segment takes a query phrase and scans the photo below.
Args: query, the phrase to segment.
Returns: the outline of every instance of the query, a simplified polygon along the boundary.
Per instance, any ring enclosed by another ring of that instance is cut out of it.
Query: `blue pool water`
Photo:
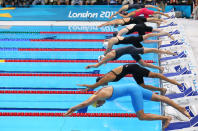
[[[118,118],[111,117],[107,118],[101,117],[25,117],[12,117],[0,117],[0,130],[3,131],[161,131],[161,121],[140,121],[136,118],[128,118],[116,117]],[[91,96],[87,94],[0,94],[0,112],[66,112],[67,109],[85,100]],[[0,90],[77,90],[79,87],[75,84],[93,84],[96,77],[53,77],[45,76],[41,77],[25,76],[1,76],[0,81]],[[12,63],[6,62],[0,62],[0,72],[4,71],[8,71],[16,72],[21,71],[25,72],[29,71],[36,72],[86,72],[95,70],[99,70],[100,74],[104,74],[114,68],[126,63],[110,63],[97,69],[85,69],[85,66],[94,63],[60,63],[22,62],[16,62]],[[34,59],[97,59],[99,55],[104,53],[100,51],[52,51],[12,51],[0,50],[0,59]],[[20,41],[0,41],[0,48],[102,48],[102,42],[42,42]],[[55,36],[56,39],[104,39],[110,34],[71,34],[56,34],[12,33],[1,33],[0,39],[14,39],[18,38],[37,39],[42,39],[46,37],[50,37]],[[58,27],[54,26],[14,26],[9,29],[0,29],[0,31],[26,31],[30,32],[47,31],[70,31],[68,32],[77,31],[89,32],[96,31],[101,32],[106,31],[111,32],[115,30],[112,27],[104,28],[104,30],[100,30],[95,27],[91,28],[81,26],[80,28],[62,26]],[[87,107],[87,113],[134,113],[129,97],[124,97],[111,102],[107,102],[100,108]],[[160,114],[160,103],[145,101],[144,106],[145,112],[148,113]],[[142,55],[143,60],[153,60],[157,66],[158,64],[158,55],[151,53]],[[120,85],[130,83],[134,86],[137,86],[133,78],[127,77],[116,83],[110,83]],[[145,78],[145,82],[159,87],[159,80],[155,79]],[[155,43],[151,44],[144,44],[145,47],[152,48],[156,48],[158,44]],[[132,60],[131,56],[123,56],[118,60]],[[114,46],[114,48],[122,47],[123,45]],[[159,72],[155,69],[149,69],[154,72]]]

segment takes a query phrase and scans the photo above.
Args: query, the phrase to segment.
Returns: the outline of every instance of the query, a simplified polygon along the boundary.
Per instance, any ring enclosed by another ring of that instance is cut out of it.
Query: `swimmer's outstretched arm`
[[[69,116],[70,115],[77,110],[81,109],[82,108],[86,107],[92,104],[100,98],[98,95],[92,95],[90,98],[79,104],[75,106],[70,108],[65,114],[62,115],[65,116]]]
[[[86,69],[93,68],[97,68],[103,64],[109,62],[107,61],[113,60],[111,59],[115,57],[116,56],[113,57],[111,52],[109,52],[100,62],[93,65],[89,65],[85,67]]]
[[[123,6],[118,10],[120,11],[118,11],[114,14],[109,17],[109,19],[110,19],[114,18],[112,17],[118,14],[122,11],[124,11],[128,10],[129,5],[125,5]]]
[[[109,82],[110,81],[112,81],[112,79],[106,75],[104,77],[99,80],[99,81],[94,84],[90,85],[86,84],[78,84],[76,85],[85,87],[89,88],[84,90],[85,91],[86,91],[90,89],[94,89],[100,86]]]

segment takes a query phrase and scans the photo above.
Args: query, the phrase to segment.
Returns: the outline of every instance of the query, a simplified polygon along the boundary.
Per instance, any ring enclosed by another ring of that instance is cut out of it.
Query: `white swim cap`
[[[106,50],[108,46],[108,41],[104,41],[106,42],[103,42],[103,46]]]
[[[98,62],[102,61],[102,60],[105,56],[104,55],[100,55],[98,58]]]

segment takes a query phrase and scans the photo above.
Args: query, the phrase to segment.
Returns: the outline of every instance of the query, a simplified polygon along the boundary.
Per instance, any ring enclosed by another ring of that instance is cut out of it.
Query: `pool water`
[[[82,40],[86,39],[90,40],[102,40],[112,36],[109,34],[96,34],[90,32],[113,32],[115,28],[111,27],[100,29],[80,26],[78,27],[56,26],[13,26],[9,29],[0,29],[0,74],[5,73],[22,74],[26,73],[33,74],[41,73],[58,74],[92,74],[88,77],[70,76],[21,76],[23,75],[16,76],[12,75],[0,76],[0,90],[40,90],[44,91],[77,90],[82,87],[80,87],[75,84],[94,84],[96,77],[92,76],[96,70],[97,73],[104,74],[116,67],[127,63],[109,63],[98,68],[89,69],[85,69],[85,65],[94,64],[88,60],[97,60],[98,56],[103,54],[103,51],[26,51],[22,51],[23,48],[37,48],[58,49],[62,48],[67,49],[102,49],[102,42],[89,42],[76,41],[74,40]],[[3,131],[80,131],[161,131],[161,121],[141,121],[136,118],[114,117],[42,117],[8,116],[2,116],[0,119],[0,129]],[[92,94],[0,94],[0,112],[66,112],[71,107],[80,103],[90,97]],[[129,97],[124,97],[111,102],[106,102],[103,107],[97,108],[89,107],[84,109],[83,112],[92,113],[135,113]],[[145,101],[144,104],[144,109],[146,113],[161,114],[160,103]],[[153,60],[155,65],[158,65],[158,55],[152,53],[142,55],[143,60]],[[126,77],[116,83],[109,83],[120,85],[130,83],[134,86],[138,86],[137,85],[132,77]],[[33,62],[30,60],[76,60],[76,62]],[[159,79],[155,79],[145,78],[145,82],[159,87],[160,84]],[[151,44],[143,44],[144,47],[153,48],[157,48],[157,43]],[[122,57],[118,60],[132,60],[131,56],[127,55]],[[73,39],[74,41],[54,41],[59,39]],[[62,33],[40,33],[43,32],[71,32],[66,34]],[[32,62],[17,62],[17,60],[29,60]],[[47,41],[31,41],[35,39],[49,40]],[[117,45],[113,48],[123,47],[125,45]],[[155,69],[149,69],[154,72],[159,72]],[[86,60],[89,62],[81,62],[78,60]],[[78,34],[71,33],[74,32],[82,32]],[[15,60],[14,62],[10,62],[7,60]]]

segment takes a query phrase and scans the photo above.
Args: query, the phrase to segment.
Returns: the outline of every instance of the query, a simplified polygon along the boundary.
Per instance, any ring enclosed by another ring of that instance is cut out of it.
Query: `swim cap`
[[[108,41],[104,41],[106,42],[103,42],[103,46],[106,50],[108,46]]]
[[[100,76],[96,78],[96,82],[97,82],[104,77]]]
[[[125,11],[121,11],[120,14],[127,15],[129,13]]]
[[[98,58],[98,62],[102,61],[102,60],[105,56],[104,55],[100,55]]]
[[[93,103],[92,106],[96,108],[97,108],[97,101]]]
[[[97,106],[97,101],[96,101],[91,105],[96,108]],[[93,95],[89,98],[91,98],[95,95]]]
[[[119,31],[115,31],[114,33],[113,31],[113,36],[117,36],[118,32]]]

